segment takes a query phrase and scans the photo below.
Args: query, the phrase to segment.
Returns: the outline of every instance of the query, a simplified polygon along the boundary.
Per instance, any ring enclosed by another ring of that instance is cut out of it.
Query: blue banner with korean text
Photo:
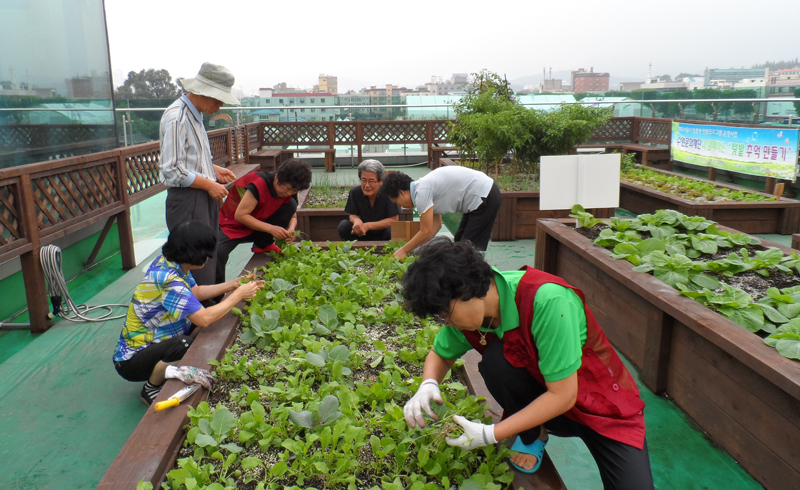
[[[744,127],[721,126],[672,122],[671,158],[678,161],[748,174],[791,180],[795,181],[800,129],[784,128]]]

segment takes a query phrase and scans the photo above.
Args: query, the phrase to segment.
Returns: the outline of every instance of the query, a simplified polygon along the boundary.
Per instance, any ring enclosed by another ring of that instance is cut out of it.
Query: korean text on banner
[[[800,129],[779,128],[742,127],[690,124],[673,122],[671,137],[671,158],[677,161],[747,174],[791,180],[795,180],[798,155],[798,141],[800,137]]]

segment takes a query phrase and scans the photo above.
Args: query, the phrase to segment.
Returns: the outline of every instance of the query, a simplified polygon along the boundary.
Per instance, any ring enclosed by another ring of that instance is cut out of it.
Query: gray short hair
[[[359,164],[358,169],[358,174],[359,180],[363,172],[368,172],[377,174],[378,181],[382,181],[385,176],[385,169],[382,163],[377,160],[373,159],[368,159],[363,161]]]

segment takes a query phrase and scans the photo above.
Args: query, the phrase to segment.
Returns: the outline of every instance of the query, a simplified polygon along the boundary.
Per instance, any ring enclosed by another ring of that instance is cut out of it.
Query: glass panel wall
[[[0,4],[0,168],[107,150],[116,148],[116,133],[113,109],[109,56],[103,0],[3,0]]]

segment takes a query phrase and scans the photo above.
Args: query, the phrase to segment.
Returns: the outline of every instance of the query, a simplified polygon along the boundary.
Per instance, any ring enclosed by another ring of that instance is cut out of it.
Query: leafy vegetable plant
[[[759,193],[739,190],[734,190],[709,183],[689,178],[661,173],[648,169],[639,167],[623,166],[621,176],[622,180],[697,202],[752,201],[770,201],[776,199]]]
[[[632,220],[612,219],[606,222],[597,219],[577,205],[573,210],[573,217],[578,218],[578,226],[603,227],[594,240],[595,244],[611,249],[613,258],[626,260],[635,266],[633,271],[653,274],[653,276],[752,332],[766,336],[765,342],[787,357],[800,359],[800,291],[800,285],[783,289],[769,288],[756,301],[752,295],[737,287],[726,283],[743,274],[754,273],[764,277],[780,274],[796,276],[800,262],[800,256],[793,252],[787,256],[778,248],[758,249],[759,240],[748,235],[720,230],[714,222],[702,217],[690,217],[673,210],[660,210],[653,214],[643,214]],[[725,250],[731,250],[724,257],[718,258]],[[795,278],[794,283],[800,284],[800,278]]]

